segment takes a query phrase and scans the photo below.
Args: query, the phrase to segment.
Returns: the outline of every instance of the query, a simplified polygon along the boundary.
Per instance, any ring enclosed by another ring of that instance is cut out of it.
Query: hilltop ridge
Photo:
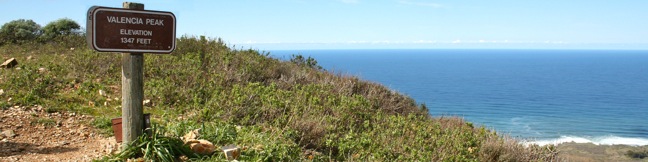
[[[184,36],[177,39],[177,49],[170,55],[146,54],[145,59],[145,99],[151,102],[145,106],[145,113],[152,113],[153,123],[161,128],[161,133],[170,137],[179,137],[192,130],[201,128],[205,138],[218,146],[236,145],[242,148],[240,160],[289,161],[301,160],[334,161],[360,160],[368,161],[555,161],[557,156],[556,148],[534,146],[526,147],[514,140],[501,137],[495,132],[455,117],[433,117],[428,114],[426,105],[417,105],[413,99],[382,86],[356,77],[338,74],[322,69],[314,59],[295,55],[288,62],[269,57],[269,53],[250,49],[236,49],[229,47],[220,39],[209,39]],[[42,43],[7,44],[0,47],[1,59],[18,58],[19,66],[11,69],[2,69],[0,86],[6,93],[0,97],[0,106],[4,109],[17,105],[42,105],[50,112],[72,112],[93,116],[93,121],[88,124],[105,131],[104,136],[111,136],[110,119],[120,116],[120,53],[99,53],[87,48],[83,36],[71,35],[50,42]],[[225,157],[219,152],[212,155],[202,156],[202,160],[221,160]]]

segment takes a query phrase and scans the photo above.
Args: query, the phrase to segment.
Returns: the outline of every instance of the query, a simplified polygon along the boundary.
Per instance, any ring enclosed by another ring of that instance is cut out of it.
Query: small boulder
[[[150,99],[146,99],[148,100],[144,100],[143,103],[144,106],[152,106],[152,103]]]
[[[200,129],[196,129],[192,131],[191,131],[183,136],[183,138],[182,138],[185,143],[186,144],[187,144],[191,141],[193,141],[197,139],[198,139],[199,135],[199,133]]]
[[[191,140],[186,143],[189,144],[191,150],[196,153],[204,155],[209,155],[213,153],[215,149],[215,146],[210,141],[204,140],[200,139],[202,140]]]
[[[206,155],[212,154],[215,150],[215,146],[209,141],[200,139],[199,141],[198,138],[200,135],[199,133],[200,129],[196,129],[192,131],[191,131],[186,134],[182,138],[186,145],[189,145],[190,149],[194,152],[199,154]]]
[[[4,130],[6,131],[2,131],[2,134],[3,136],[11,138],[16,136],[15,132],[12,130]]]
[[[98,92],[100,96],[107,96],[106,92],[102,90],[99,90]]]
[[[0,65],[1,68],[12,68],[18,64],[17,60],[14,58],[10,58]]]
[[[238,160],[238,158],[240,155],[240,149],[236,146],[230,145],[232,146],[226,146],[222,148],[223,151],[225,155],[227,160]]]
[[[71,144],[70,143],[66,141],[61,141],[60,144],[60,146],[67,145]]]

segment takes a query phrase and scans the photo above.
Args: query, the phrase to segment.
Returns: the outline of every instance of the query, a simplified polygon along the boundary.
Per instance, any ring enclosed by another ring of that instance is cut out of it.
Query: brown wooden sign
[[[143,10],[134,10],[118,8],[113,8],[94,6],[88,10],[86,31],[87,29],[87,38],[88,44],[91,48],[101,52],[119,52],[142,53],[170,53],[175,49],[176,19],[174,14],[170,12]]]

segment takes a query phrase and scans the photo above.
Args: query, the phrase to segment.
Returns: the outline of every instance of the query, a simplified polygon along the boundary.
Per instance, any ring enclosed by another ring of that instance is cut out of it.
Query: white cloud
[[[555,40],[537,41],[522,41],[500,40],[489,40],[485,39],[473,40],[466,40],[457,39],[453,40],[416,40],[412,41],[394,40],[359,40],[337,41],[268,41],[246,40],[235,42],[233,44],[244,44],[248,45],[253,44],[570,44],[570,42],[560,41]]]
[[[355,4],[360,2],[360,0],[338,0],[344,3],[351,4]]]
[[[418,41],[414,41],[411,43],[418,44],[431,44],[439,42],[435,40],[416,40]]]
[[[408,0],[399,0],[398,3],[406,5],[411,5],[420,6],[436,8],[440,8],[445,7],[442,5],[437,3],[427,2],[412,1]]]

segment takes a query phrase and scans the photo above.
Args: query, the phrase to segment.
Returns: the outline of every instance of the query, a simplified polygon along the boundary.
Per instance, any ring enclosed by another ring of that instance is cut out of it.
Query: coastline
[[[644,162],[648,162],[648,158],[641,159],[628,157],[626,154],[629,151],[633,151],[648,150],[648,145],[641,146],[621,145],[597,145],[593,143],[584,143],[569,142],[556,145],[559,151],[559,157],[567,161],[629,161]]]
[[[627,137],[623,137],[611,135],[605,136],[590,137],[574,136],[561,136],[557,138],[548,139],[540,140],[529,140],[522,143],[529,144],[536,144],[541,146],[551,144],[556,145],[564,143],[571,143],[569,142],[578,143],[591,143],[597,145],[618,145],[641,146],[648,146],[648,138]]]

